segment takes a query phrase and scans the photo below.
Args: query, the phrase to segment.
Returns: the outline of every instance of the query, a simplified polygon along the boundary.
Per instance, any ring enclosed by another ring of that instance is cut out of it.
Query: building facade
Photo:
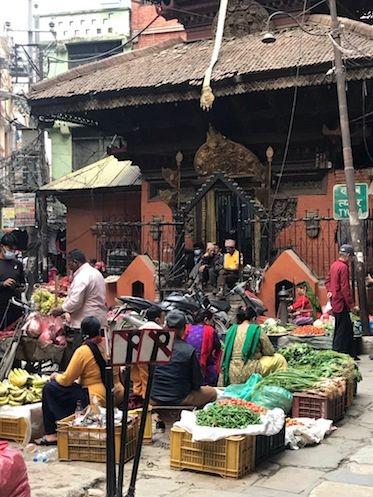
[[[125,45],[130,36],[130,13],[129,2],[118,1],[111,3],[109,7],[103,6],[88,10],[77,9],[66,12],[43,14],[37,17],[35,24],[43,31],[40,35],[40,42],[43,47],[43,70],[45,78],[52,78],[68,70],[93,61],[104,59],[112,55],[119,54],[132,47]],[[90,129],[80,125],[56,121],[53,126],[48,132],[51,140],[51,176],[53,180],[103,158],[106,154],[107,147],[115,144],[115,137],[95,130]],[[55,34],[48,33],[51,29]]]

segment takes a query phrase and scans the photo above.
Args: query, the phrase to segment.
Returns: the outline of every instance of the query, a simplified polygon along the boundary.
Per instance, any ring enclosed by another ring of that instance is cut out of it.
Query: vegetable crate
[[[332,398],[310,393],[295,392],[293,396],[292,417],[305,417],[317,419],[321,418],[330,419],[334,421],[338,421],[344,417],[345,409],[345,394]]]
[[[0,439],[9,440],[19,443],[23,443],[26,437],[28,429],[28,424],[25,418],[0,417]]]
[[[62,420],[57,423],[57,438],[58,454],[59,460],[66,461],[106,462],[106,427],[97,428],[78,426],[72,426],[69,424],[74,418],[74,414]],[[127,430],[127,439],[125,457],[125,463],[134,457],[138,431],[138,420],[137,418],[129,424]],[[116,462],[119,463],[120,446],[121,430],[121,426],[115,426],[115,452]]]
[[[357,384],[356,380],[352,379],[348,379],[347,381],[346,379],[346,386],[345,401],[345,405],[346,409],[347,409],[352,406],[354,400],[355,394],[357,388]]]
[[[206,473],[219,475],[223,477],[236,478],[241,478],[254,469],[255,465],[255,436],[234,436],[214,442],[193,442],[191,434],[180,428],[172,428],[171,433],[171,456],[170,460],[171,468],[180,470],[185,469]]]
[[[271,457],[285,450],[285,424],[282,429],[278,434],[270,436],[260,435],[256,436],[256,446],[255,461],[255,465],[261,464],[263,462],[267,460]]]
[[[152,409],[150,406],[147,413],[147,415],[145,427],[143,439],[143,443],[146,444],[151,444],[153,441],[153,435],[152,414]],[[142,411],[141,407],[140,409],[137,409],[129,411],[129,415],[134,414],[138,416],[139,416],[139,424]]]

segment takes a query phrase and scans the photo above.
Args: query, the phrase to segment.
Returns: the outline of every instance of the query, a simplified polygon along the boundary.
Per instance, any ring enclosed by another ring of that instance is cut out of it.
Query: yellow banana
[[[8,404],[8,396],[4,396],[0,397],[0,405],[4,405]]]

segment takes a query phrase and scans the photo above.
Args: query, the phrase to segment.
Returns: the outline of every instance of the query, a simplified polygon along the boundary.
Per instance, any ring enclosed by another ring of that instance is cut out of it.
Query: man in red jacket
[[[335,319],[335,327],[333,341],[333,350],[343,353],[349,354],[356,359],[353,332],[353,326],[350,317],[350,312],[353,308],[354,304],[350,284],[350,276],[349,263],[354,254],[353,246],[345,244],[340,247],[339,255],[339,259],[332,263],[328,277],[325,282]]]

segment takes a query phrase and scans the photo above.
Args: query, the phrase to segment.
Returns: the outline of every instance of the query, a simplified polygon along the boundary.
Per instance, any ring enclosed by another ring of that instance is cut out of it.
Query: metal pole
[[[149,364],[149,372],[145,396],[143,404],[138,437],[136,447],[130,482],[129,488],[126,497],[135,497],[135,493],[137,476],[138,472],[142,446],[149,405],[152,384],[154,375],[154,371],[155,367],[153,364]]]
[[[115,497],[116,478],[115,443],[115,434],[114,411],[113,384],[113,371],[111,365],[107,365],[105,369],[106,405],[106,480],[107,484],[106,493],[107,497]]]
[[[120,455],[119,461],[118,476],[117,489],[116,493],[116,497],[122,497],[123,493],[124,468],[125,462],[125,457],[127,438],[127,426],[128,410],[130,387],[130,382],[131,366],[126,366],[123,376],[124,392],[122,421],[121,432]]]
[[[360,318],[364,333],[369,335],[369,325],[367,300],[365,280],[366,274],[365,270],[361,223],[360,223],[356,198],[354,168],[350,133],[346,91],[346,81],[345,68],[343,64],[341,52],[337,45],[341,45],[341,27],[337,15],[336,0],[329,0],[329,5],[332,22],[332,37],[336,43],[332,45],[334,49],[335,67],[341,132],[342,138],[344,167],[348,196],[350,226],[352,242],[356,256],[356,276],[359,296]]]

